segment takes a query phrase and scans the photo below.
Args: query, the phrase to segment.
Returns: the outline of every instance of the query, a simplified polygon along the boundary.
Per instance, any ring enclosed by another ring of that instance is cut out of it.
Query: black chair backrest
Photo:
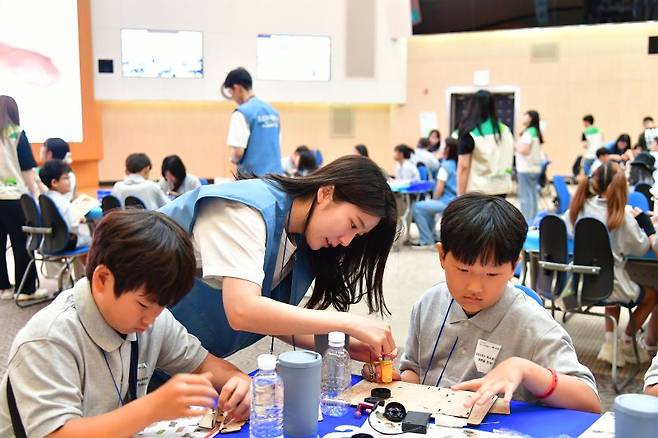
[[[60,252],[66,249],[69,241],[69,235],[68,226],[55,204],[46,194],[39,197],[39,203],[42,215],[42,222],[44,227],[48,227],[52,229],[52,234],[44,236],[44,242],[40,251],[45,254],[52,254]]]
[[[104,197],[103,197],[101,201],[101,207],[104,214],[105,214],[111,210],[116,209],[121,209],[121,204],[120,200],[116,197],[112,195],[108,195]]]
[[[133,208],[146,209],[146,205],[145,204],[142,200],[137,197],[130,195],[125,198],[125,204],[126,208]]]
[[[23,194],[20,199],[20,203],[25,219],[25,225],[31,227],[40,227],[42,226],[40,214],[37,204],[34,198],[27,194]],[[28,252],[33,252],[37,250],[41,244],[43,238],[41,234],[34,234],[28,233],[28,239],[26,247]]]
[[[574,265],[597,266],[601,268],[598,275],[577,274],[573,273],[573,286],[577,286],[579,277],[583,275],[582,304],[587,305],[599,303],[609,297],[613,290],[614,274],[614,260],[611,247],[610,238],[606,225],[594,218],[586,217],[576,221],[574,236]]]
[[[634,186],[634,191],[641,193],[646,197],[649,203],[649,210],[652,211],[654,210],[654,204],[653,197],[650,191],[652,187],[652,186],[646,183],[639,183]]]
[[[568,264],[569,260],[567,245],[567,228],[563,219],[559,215],[550,214],[542,218],[539,227],[540,245],[539,260],[554,263]],[[537,273],[536,291],[546,298],[550,299],[561,293],[564,289],[568,277],[566,272],[562,272],[539,269]],[[553,278],[557,274],[557,281],[553,285]]]

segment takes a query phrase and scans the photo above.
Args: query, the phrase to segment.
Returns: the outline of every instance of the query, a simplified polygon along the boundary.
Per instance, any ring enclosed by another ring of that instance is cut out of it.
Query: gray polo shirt
[[[498,303],[469,318],[457,302],[453,300],[446,283],[441,283],[428,290],[414,306],[404,353],[401,358],[401,370],[414,370],[425,384],[448,387],[461,382],[481,377],[486,374],[477,370],[475,358],[476,351],[483,357],[491,360],[490,366],[494,367],[509,357],[522,357],[543,366],[552,368],[557,372],[579,378],[596,393],[595,379],[589,369],[578,362],[571,338],[546,310],[509,283]],[[535,398],[520,385],[514,395],[514,399],[535,402]],[[485,345],[478,348],[479,339]],[[495,350],[500,347],[496,357]]]
[[[34,315],[13,341],[9,355],[8,370],[0,385],[0,437],[14,437],[6,396],[7,375],[10,379],[21,418],[28,436],[43,437],[56,430],[69,420],[107,413],[120,407],[118,388],[124,400],[128,392],[131,344],[136,335],[130,333],[125,339],[106,323],[92,297],[88,280],[82,279],[71,289],[60,294],[51,304]],[[145,396],[148,382],[156,367],[173,374],[192,371],[199,367],[208,354],[195,336],[191,336],[166,308],[147,331],[139,334],[138,387],[137,396]]]

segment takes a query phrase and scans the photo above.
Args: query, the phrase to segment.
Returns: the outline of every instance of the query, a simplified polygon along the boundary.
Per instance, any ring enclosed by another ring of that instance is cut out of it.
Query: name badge
[[[501,345],[496,344],[480,339],[478,341],[474,357],[474,361],[478,372],[485,374],[489,372],[493,367],[496,361],[498,355],[501,349]]]

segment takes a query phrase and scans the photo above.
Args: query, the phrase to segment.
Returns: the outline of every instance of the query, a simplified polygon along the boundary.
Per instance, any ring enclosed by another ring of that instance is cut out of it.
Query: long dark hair
[[[494,97],[489,91],[483,90],[479,90],[470,99],[465,115],[460,124],[459,131],[460,136],[466,134],[476,128],[481,135],[480,125],[490,119],[493,126],[494,136],[497,142],[500,140],[500,131],[499,120],[496,109]]]
[[[624,220],[625,210],[625,206],[627,202],[628,184],[624,172],[618,164],[612,161],[600,165],[589,178],[583,178],[580,182],[570,204],[569,211],[569,218],[574,226],[583,207],[587,199],[597,195],[606,199],[607,207],[607,225],[609,230],[613,230],[621,226]]]
[[[441,134],[439,130],[437,129],[432,129],[427,136],[428,142],[431,137],[432,134],[435,133],[437,134],[438,140],[437,144],[433,145],[430,144],[429,148],[427,149],[431,152],[435,152],[440,148],[441,142]]]
[[[16,101],[12,97],[5,95],[0,95],[0,136],[4,135],[4,131],[7,126],[12,125],[20,125],[20,120],[18,108]]]
[[[451,137],[450,137],[446,139],[445,146],[445,150],[444,154],[446,160],[458,161],[458,153],[459,141]]]
[[[619,142],[623,142],[626,143],[626,147],[624,149],[621,153],[625,152],[631,148],[631,139],[629,135],[625,133],[622,133],[617,139],[615,143],[615,147],[614,147],[616,152],[620,152],[618,146]]]
[[[165,172],[168,171],[175,177],[176,181],[175,186],[171,189],[175,192],[177,192],[187,176],[185,167],[181,159],[178,155],[169,155],[163,159],[161,171],[162,177],[166,179]]]
[[[313,203],[306,220],[307,225],[314,211],[317,191],[324,186],[334,185],[333,198],[334,202],[349,202],[365,212],[380,218],[379,223],[367,234],[355,236],[349,245],[345,247],[341,245],[309,251],[311,264],[315,277],[315,284],[312,295],[306,306],[310,308],[325,309],[332,306],[339,311],[347,311],[351,305],[359,302],[365,297],[370,313],[391,314],[385,303],[383,292],[383,274],[388,255],[396,237],[397,223],[397,209],[393,194],[379,167],[369,158],[353,155],[339,158],[307,176],[292,178],[271,174],[264,176],[264,180],[280,188],[294,198],[313,198]]]
[[[530,110],[525,113],[530,117],[531,121],[528,127],[528,128],[532,127],[535,128],[541,145],[544,143],[543,136],[541,132],[540,125],[540,117],[538,112],[534,110]]]

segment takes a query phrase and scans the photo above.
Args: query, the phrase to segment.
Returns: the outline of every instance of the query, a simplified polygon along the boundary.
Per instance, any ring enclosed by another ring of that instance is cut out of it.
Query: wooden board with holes
[[[346,397],[350,404],[356,406],[366,398],[370,397],[372,388],[383,387],[390,389],[392,396],[387,401],[396,401],[404,405],[407,410],[429,412],[433,415],[438,414],[448,415],[467,419],[468,424],[479,424],[492,407],[498,397],[492,397],[491,402],[481,405],[476,405],[473,409],[464,407],[464,403],[472,396],[473,392],[467,391],[456,391],[446,388],[414,384],[399,381],[388,384],[374,383],[363,380],[350,389]]]

